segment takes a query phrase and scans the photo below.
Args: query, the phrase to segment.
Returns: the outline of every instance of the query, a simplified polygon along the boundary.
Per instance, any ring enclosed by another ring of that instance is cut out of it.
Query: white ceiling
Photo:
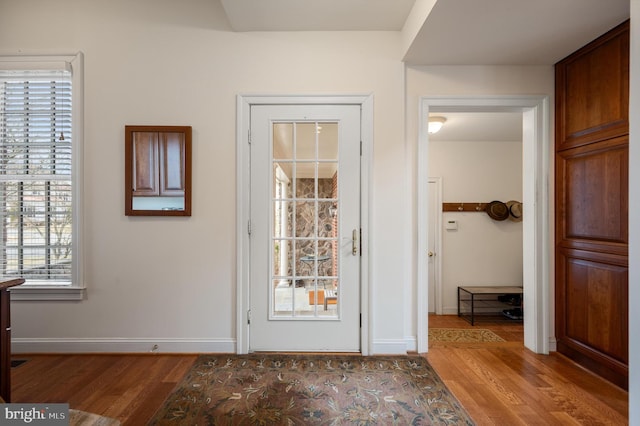
[[[407,63],[425,65],[552,65],[630,17],[630,0],[438,0],[404,58]]]
[[[629,18],[630,0],[220,0],[234,31],[373,30],[401,31],[414,3],[424,4],[431,2],[435,4],[404,57],[405,63],[418,65],[551,65],[618,24]]]

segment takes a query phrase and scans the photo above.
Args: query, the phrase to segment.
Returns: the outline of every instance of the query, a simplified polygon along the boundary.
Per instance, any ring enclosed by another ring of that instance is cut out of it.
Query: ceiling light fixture
[[[436,116],[432,116],[434,117],[429,117],[428,122],[428,133],[430,134],[434,134],[438,132],[442,127],[446,121],[446,117]]]

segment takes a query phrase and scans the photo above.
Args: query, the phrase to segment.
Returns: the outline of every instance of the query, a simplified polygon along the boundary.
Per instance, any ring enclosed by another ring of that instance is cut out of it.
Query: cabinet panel
[[[171,196],[183,196],[185,185],[185,171],[184,167],[185,161],[185,152],[184,133],[161,133],[159,137],[160,165],[159,175],[160,177],[160,195]]]
[[[627,316],[627,309],[619,309],[626,304],[627,296],[627,280],[628,268],[621,266],[601,263],[570,257],[565,257],[566,267],[566,303],[573,308],[567,312],[566,323],[566,336],[589,346],[618,360],[626,363],[628,358],[626,337],[622,333],[626,328]]]
[[[158,133],[152,132],[133,132],[133,149],[134,153],[133,174],[133,192],[134,196],[150,196],[159,195],[158,153]]]
[[[598,244],[602,250],[622,250],[626,253],[628,238],[628,138],[627,136],[600,143],[596,146],[576,148],[558,153],[556,163],[558,176],[563,185],[558,188],[557,206],[559,206],[558,239],[564,243],[568,240],[583,239],[581,248],[586,248],[586,244]]]
[[[558,252],[556,267],[557,282],[562,282],[563,286],[556,288],[556,335],[559,351],[567,355],[622,387],[627,387],[628,361],[628,271],[627,258],[623,256],[606,256],[599,260],[599,254],[568,249],[563,249]]]
[[[556,145],[558,149],[564,149],[625,134],[628,130],[629,55],[629,22],[621,25],[556,65],[556,96],[558,103],[559,138]]]

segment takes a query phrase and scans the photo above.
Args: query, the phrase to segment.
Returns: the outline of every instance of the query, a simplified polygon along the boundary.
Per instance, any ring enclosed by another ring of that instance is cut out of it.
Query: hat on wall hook
[[[517,222],[521,222],[522,220],[522,203],[518,201],[513,200],[509,200],[506,204],[509,211],[509,219],[512,221]]]
[[[509,216],[509,210],[506,204],[500,201],[491,201],[486,207],[486,212],[493,220],[502,221],[506,220]]]

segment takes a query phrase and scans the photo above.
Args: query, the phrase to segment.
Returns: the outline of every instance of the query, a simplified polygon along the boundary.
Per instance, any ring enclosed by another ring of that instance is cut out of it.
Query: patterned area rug
[[[201,355],[183,381],[168,398],[150,422],[149,425],[297,425],[306,424],[329,425],[474,425],[471,419],[424,358],[417,356],[381,356],[253,354],[244,356],[230,355]]]
[[[486,329],[464,329],[442,328],[429,328],[428,336],[431,341],[440,342],[476,343],[483,342],[504,342],[505,340],[490,330]]]

